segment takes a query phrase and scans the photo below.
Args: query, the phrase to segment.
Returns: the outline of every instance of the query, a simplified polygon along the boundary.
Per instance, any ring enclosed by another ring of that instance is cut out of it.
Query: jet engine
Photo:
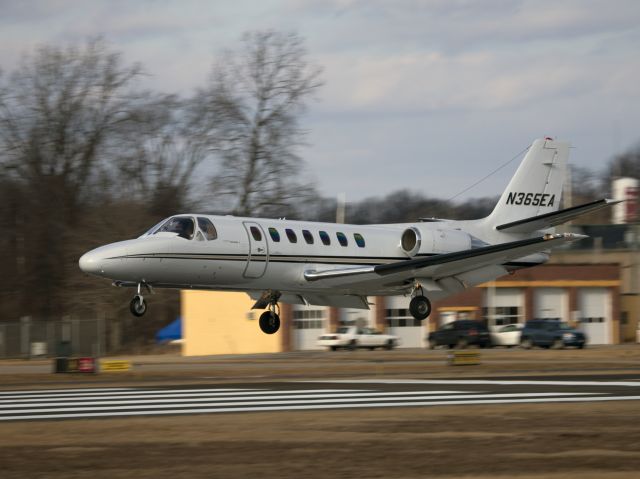
[[[475,246],[472,238],[468,233],[458,230],[440,228],[438,229],[420,229],[414,226],[411,226],[403,231],[400,241],[400,248],[408,257],[415,257],[418,253],[425,254],[442,254],[470,249]]]

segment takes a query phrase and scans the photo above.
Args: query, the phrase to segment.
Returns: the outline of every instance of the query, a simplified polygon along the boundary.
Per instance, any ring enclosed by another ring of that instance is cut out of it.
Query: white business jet
[[[157,288],[238,291],[247,292],[256,302],[253,308],[266,309],[258,322],[263,332],[273,335],[280,327],[278,302],[369,309],[368,296],[411,295],[410,313],[420,321],[429,316],[432,301],[496,278],[518,269],[538,265],[548,260],[550,248],[583,238],[575,234],[553,234],[553,227],[585,213],[611,205],[616,202],[605,199],[565,209],[559,209],[569,150],[568,143],[546,138],[534,141],[492,213],[484,219],[460,221],[439,219],[426,219],[407,224],[355,225],[198,214],[179,214],[164,220],[138,238],[106,245],[85,253],[78,262],[83,272],[113,280],[113,285],[138,288],[129,308],[135,316],[142,316],[148,308],[142,293]]]

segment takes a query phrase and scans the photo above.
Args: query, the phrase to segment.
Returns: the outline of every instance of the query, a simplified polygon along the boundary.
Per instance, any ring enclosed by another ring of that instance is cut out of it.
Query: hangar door
[[[387,333],[398,336],[400,341],[400,347],[406,347],[410,348],[415,347],[419,348],[424,347],[425,326],[427,321],[420,321],[414,319],[409,310],[409,306],[410,298],[402,296],[395,296],[391,297],[387,297],[385,301],[385,313],[387,324]]]
[[[564,321],[571,319],[568,317],[567,294],[563,288],[537,288],[534,292],[534,311],[533,315],[535,319],[558,319]]]
[[[581,288],[578,292],[578,302],[580,327],[587,335],[589,344],[611,344],[611,296],[607,288]]]
[[[487,324],[490,329],[495,329],[505,325],[521,323],[524,312],[524,300],[523,291],[518,288],[486,288],[485,293],[485,306],[483,310],[483,315],[487,320]]]
[[[316,350],[323,349],[317,345],[318,337],[325,333],[325,319],[328,315],[327,308],[320,306],[309,307],[301,306],[294,306],[293,313],[293,348],[296,350]]]

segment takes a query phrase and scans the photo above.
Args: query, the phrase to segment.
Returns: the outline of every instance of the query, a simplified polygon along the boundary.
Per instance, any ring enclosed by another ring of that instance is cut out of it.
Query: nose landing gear
[[[137,293],[131,301],[129,306],[132,314],[137,317],[142,317],[146,313],[147,309],[147,304],[141,292],[141,287],[143,283],[138,283]],[[151,291],[149,286],[146,284],[144,284],[145,288],[149,291]]]
[[[143,316],[146,312],[147,308],[147,304],[142,295],[135,295],[131,301],[129,306],[131,312],[134,316],[139,317]]]

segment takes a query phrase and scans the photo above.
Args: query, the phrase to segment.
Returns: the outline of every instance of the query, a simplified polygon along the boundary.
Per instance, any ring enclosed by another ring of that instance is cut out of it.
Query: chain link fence
[[[0,359],[18,359],[43,358],[61,356],[86,356],[99,357],[119,350],[122,344],[122,324],[118,321],[106,321],[100,318],[96,319],[65,319],[53,321],[42,321],[23,318],[17,322],[0,322]]]

